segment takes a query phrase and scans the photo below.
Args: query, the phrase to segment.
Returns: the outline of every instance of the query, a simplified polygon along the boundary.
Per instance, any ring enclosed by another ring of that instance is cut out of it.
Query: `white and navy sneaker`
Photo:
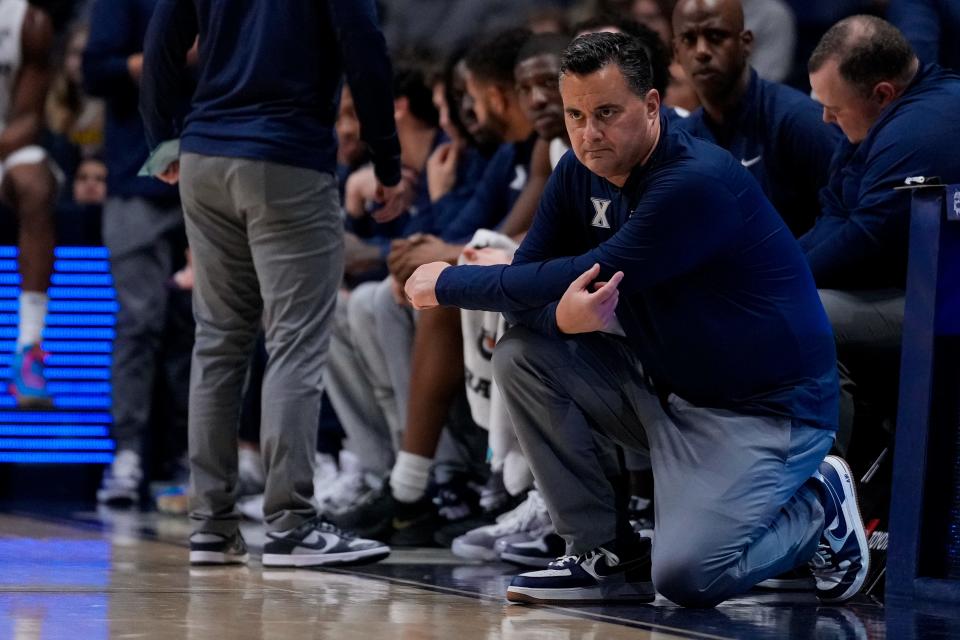
[[[262,563],[264,567],[301,567],[372,563],[387,557],[390,553],[390,547],[380,542],[355,537],[322,518],[318,517],[307,521],[295,528],[284,532],[267,532],[269,541],[264,545]]]
[[[249,557],[246,545],[241,534],[239,530],[230,537],[214,533],[195,532],[191,535],[189,541],[190,550],[189,558],[191,565],[213,565],[244,564],[248,562]]]
[[[538,491],[531,490],[524,501],[514,509],[500,516],[495,523],[482,526],[471,530],[453,540],[451,550],[458,557],[474,560],[493,561],[498,559],[499,555],[497,544],[499,540],[506,540],[510,543],[522,543],[537,540],[554,531],[552,523],[544,501]],[[549,558],[557,558],[556,553]]]
[[[834,603],[846,601],[856,595],[862,589],[869,571],[869,551],[865,530],[859,509],[856,490],[850,469],[846,462],[839,457],[830,455],[826,457],[813,477],[821,483],[825,496],[824,507],[826,524],[819,548],[810,563],[815,579],[818,597],[824,602]]]
[[[546,567],[566,552],[566,543],[551,527],[541,532],[538,536],[518,541],[507,538],[503,545],[498,544],[494,547],[499,553],[500,560],[524,567]]]
[[[507,600],[516,603],[551,604],[596,603],[619,601],[652,602],[656,595],[651,579],[650,556],[650,539],[639,539],[628,544],[606,544],[578,556],[564,556],[557,559],[544,570],[520,574],[513,579],[507,591]]]

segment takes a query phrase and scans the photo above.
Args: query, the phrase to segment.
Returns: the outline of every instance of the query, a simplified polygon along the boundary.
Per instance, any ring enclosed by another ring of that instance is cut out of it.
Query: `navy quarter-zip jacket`
[[[753,69],[747,91],[723,127],[715,123],[701,107],[677,125],[730,151],[753,175],[796,237],[811,229],[820,212],[819,191],[828,183],[830,162],[843,137],[838,127],[822,123],[822,107],[809,97],[790,87],[761,79]]]
[[[443,270],[435,289],[440,304],[505,312],[509,319],[561,339],[556,323],[556,305],[571,282],[597,262],[601,265],[601,281],[623,270],[617,318],[659,394],[674,393],[700,406],[724,408],[748,414],[784,416],[833,430],[838,421],[838,383],[833,335],[800,247],[755,180],[730,153],[674,127],[661,117],[662,136],[646,165],[637,166],[622,189],[591,173],[569,152],[551,175],[531,229],[508,267],[457,266]]]
[[[922,66],[903,95],[887,107],[860,143],[854,144],[844,140],[832,161],[829,184],[821,191],[822,213],[815,226],[799,239],[818,286],[822,288],[859,289],[905,287],[911,200],[911,191],[893,189],[904,184],[906,178],[915,176],[938,177],[946,184],[960,184],[960,117],[960,75],[935,65]]]

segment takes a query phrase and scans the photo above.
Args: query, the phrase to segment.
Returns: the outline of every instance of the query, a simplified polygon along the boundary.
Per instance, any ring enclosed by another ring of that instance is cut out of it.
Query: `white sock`
[[[404,451],[400,451],[398,455],[390,477],[390,485],[394,498],[401,502],[413,503],[420,499],[425,493],[429,478],[429,472],[434,460]]]
[[[23,347],[40,343],[43,329],[44,329],[48,303],[48,297],[46,293],[27,291],[22,291],[19,297],[19,324],[17,344],[18,353]]]

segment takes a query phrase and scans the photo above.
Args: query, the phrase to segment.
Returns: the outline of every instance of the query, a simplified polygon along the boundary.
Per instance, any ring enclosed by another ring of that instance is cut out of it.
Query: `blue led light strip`
[[[115,299],[115,292],[113,288],[107,287],[98,288],[90,287],[57,287],[55,286],[48,289],[48,295],[53,300],[111,300]],[[0,298],[11,299],[18,299],[20,291],[19,288],[15,286],[0,286]]]
[[[64,246],[55,248],[55,257],[65,259],[109,259],[109,252],[106,247],[98,246],[85,247],[81,246]]]
[[[74,366],[87,367],[110,367],[112,361],[110,355],[81,355],[57,353],[52,353],[47,356],[46,364],[50,367],[70,367]],[[4,362],[1,355],[0,357],[0,363]]]
[[[49,327],[44,329],[43,334],[44,339],[89,340],[113,340],[115,336],[114,330],[107,328],[86,328],[64,327]],[[6,326],[8,327],[0,327],[0,339],[16,339],[18,332],[17,327]]]
[[[51,300],[48,306],[48,312],[51,314],[64,313],[87,313],[112,314],[119,311],[119,304],[115,301]],[[0,300],[0,312],[11,313],[18,313],[19,304],[17,300],[5,299],[7,300]]]
[[[83,453],[61,452],[0,452],[0,463],[20,463],[39,464],[43,463],[54,464],[79,464],[83,463],[94,464],[110,464],[113,459],[113,453]]]
[[[113,286],[113,277],[108,274],[66,274],[56,273],[51,276],[51,283],[55,286]],[[6,273],[0,272],[0,285],[17,286],[21,285],[21,278],[19,274],[15,273]]]
[[[68,314],[48,313],[46,320],[46,326],[51,327],[110,327],[115,326],[115,317],[111,314]],[[18,315],[14,313],[0,313],[0,326],[10,326],[14,327],[18,326]]]
[[[48,391],[55,396],[62,394],[110,394],[111,390],[111,385],[107,382],[48,382]]]
[[[91,380],[110,381],[110,370],[97,368],[63,368],[65,369],[46,367],[45,374],[47,380]]]
[[[18,438],[0,438],[0,449],[9,450],[61,450],[66,451],[73,450],[84,451],[112,451],[114,447],[112,441],[103,439],[78,439],[74,438],[52,439]]]
[[[90,424],[107,425],[111,424],[111,414],[104,412],[59,412],[53,411],[47,412],[15,411],[11,412],[5,411],[0,411],[0,423],[28,423],[51,424]]]
[[[57,408],[70,409],[109,409],[111,405],[109,396],[90,395],[92,396],[66,396],[54,397],[54,406]],[[16,402],[14,398],[10,396],[0,396],[0,408],[12,408],[16,406]]]
[[[106,437],[110,436],[108,427],[104,426],[50,426],[16,425],[1,424],[0,429],[0,436],[41,437]]]

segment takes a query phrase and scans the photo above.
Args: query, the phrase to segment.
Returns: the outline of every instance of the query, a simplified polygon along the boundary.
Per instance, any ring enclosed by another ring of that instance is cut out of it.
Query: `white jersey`
[[[21,33],[28,6],[27,0],[0,0],[0,131],[4,128],[9,116],[14,87],[22,61],[22,52]]]

